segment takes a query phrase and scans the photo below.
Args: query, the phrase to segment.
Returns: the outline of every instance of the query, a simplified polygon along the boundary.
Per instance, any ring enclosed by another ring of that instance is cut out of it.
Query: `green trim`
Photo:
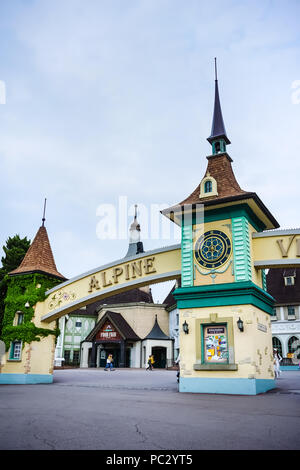
[[[181,282],[183,287],[193,286],[193,232],[192,225],[182,225],[182,232],[181,255]]]
[[[243,216],[244,217],[236,217],[232,219],[232,237],[234,256],[234,273],[236,282],[247,281],[252,280],[251,259],[250,247],[249,230],[249,226],[247,218]]]
[[[205,286],[197,286],[186,288],[181,287],[175,290],[173,294],[174,297],[177,301],[177,306],[179,309],[223,306],[236,305],[243,305],[250,304],[262,310],[271,315],[273,310],[274,301],[273,297],[250,281],[245,281],[243,282],[211,285]]]
[[[266,291],[267,291],[267,285],[266,278],[266,274],[264,269],[262,269],[261,272],[262,278],[262,282],[263,290]]]
[[[212,147],[212,153],[213,155],[217,155],[221,153],[225,153],[226,151],[226,143],[224,139],[222,138],[218,138],[211,143]],[[216,144],[219,143],[220,145],[220,147],[218,151],[216,149]]]
[[[205,207],[204,214],[204,223],[206,223],[220,220],[231,219],[239,217],[246,217],[249,223],[254,227],[256,231],[260,232],[266,229],[266,225],[257,217],[251,208],[247,204],[243,202],[243,203],[210,210],[209,207]],[[197,223],[196,222],[196,218],[194,213],[193,216],[193,224]]]

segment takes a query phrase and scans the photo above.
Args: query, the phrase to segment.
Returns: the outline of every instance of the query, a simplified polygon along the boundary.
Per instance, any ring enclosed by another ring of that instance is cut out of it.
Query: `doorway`
[[[113,365],[115,368],[119,367],[120,352],[120,348],[115,346],[116,345],[105,345],[105,347],[100,349],[99,367],[103,369],[106,365],[106,360],[109,354],[112,354],[113,358]]]
[[[167,349],[166,347],[152,347],[152,353],[154,357],[154,368],[166,368],[166,359],[167,353],[166,355]]]

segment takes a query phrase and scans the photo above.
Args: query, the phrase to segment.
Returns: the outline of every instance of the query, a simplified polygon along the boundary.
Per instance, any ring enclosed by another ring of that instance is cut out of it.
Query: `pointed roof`
[[[218,85],[218,81],[216,78],[215,83],[215,94],[214,111],[212,125],[211,133],[210,138],[209,136],[207,140],[211,143],[216,139],[219,138],[223,138],[227,144],[231,143],[226,134],[225,126],[224,123],[222,113],[220,102]]]
[[[108,320],[112,323],[119,333],[125,340],[138,341],[141,339],[134,331],[121,314],[116,312],[110,311],[106,311],[103,316],[87,336],[84,341],[92,341],[98,332],[102,327],[107,320]]]
[[[204,203],[211,200],[218,200],[230,197],[251,194],[249,192],[242,190],[235,177],[231,164],[232,160],[227,153],[216,154],[218,155],[207,156],[208,163],[204,177],[211,176],[216,180],[218,194],[213,196],[200,198],[200,187],[201,181],[193,192],[185,199],[179,203],[180,205],[197,203]]]
[[[153,327],[149,334],[143,339],[145,340],[149,339],[154,340],[170,340],[170,336],[169,338],[161,329],[158,323],[157,318],[157,314],[155,317],[155,322]]]
[[[189,196],[179,203],[160,212],[178,225],[182,225],[182,216],[184,210],[190,210],[183,206],[192,205],[192,212],[196,210],[196,204],[203,204],[206,211],[221,207],[242,203],[248,205],[257,218],[263,229],[271,229],[278,228],[279,224],[255,192],[244,191],[239,185],[234,174],[231,164],[233,160],[225,151],[205,157],[208,161],[207,169],[204,176],[194,191]],[[211,135],[207,140],[212,144],[214,140],[223,138],[227,144],[231,144],[226,134],[220,102],[217,77],[216,58],[215,60],[215,95],[214,112],[212,126]],[[216,183],[216,191],[211,195],[201,193],[201,185],[205,177],[212,177]]]
[[[42,225],[39,229],[23,260],[18,268],[9,273],[11,275],[39,272],[39,273],[48,274],[62,280],[66,279],[63,275],[58,272],[56,266],[53,255],[48,236],[46,228]]]
[[[130,228],[129,245],[127,253],[125,257],[126,258],[131,257],[129,256],[134,256],[137,254],[144,253],[143,243],[140,240],[140,232],[141,230],[139,222],[137,220],[137,205],[135,205],[135,211],[134,220],[131,225]]]
[[[178,288],[181,287],[181,277],[177,279],[170,291],[163,302],[163,305],[167,305],[166,306],[167,311],[170,311],[176,308],[177,308],[177,302],[173,295],[174,291]]]

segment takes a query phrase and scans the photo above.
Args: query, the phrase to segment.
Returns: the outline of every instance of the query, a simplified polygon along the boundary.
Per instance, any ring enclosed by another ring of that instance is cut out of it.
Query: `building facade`
[[[106,359],[109,354],[113,354],[115,367],[126,367],[141,368],[146,367],[148,357],[153,353],[155,360],[155,367],[165,368],[173,364],[173,342],[169,335],[169,315],[164,305],[153,303],[151,290],[147,287],[130,291],[105,299],[105,303],[98,304],[95,309],[98,315],[96,325],[81,344],[81,367],[105,367]]]
[[[280,367],[294,367],[299,364],[300,358],[300,268],[286,268],[284,269],[270,269],[266,277],[268,291],[275,299],[273,314],[271,318],[272,324],[272,338],[274,348],[277,348],[283,360]]]

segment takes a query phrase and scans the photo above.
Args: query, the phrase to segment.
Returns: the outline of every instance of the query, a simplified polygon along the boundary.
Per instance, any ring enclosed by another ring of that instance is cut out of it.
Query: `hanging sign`
[[[115,341],[119,341],[122,339],[120,335],[112,325],[110,321],[106,321],[96,336],[96,340],[107,341],[111,342]]]

